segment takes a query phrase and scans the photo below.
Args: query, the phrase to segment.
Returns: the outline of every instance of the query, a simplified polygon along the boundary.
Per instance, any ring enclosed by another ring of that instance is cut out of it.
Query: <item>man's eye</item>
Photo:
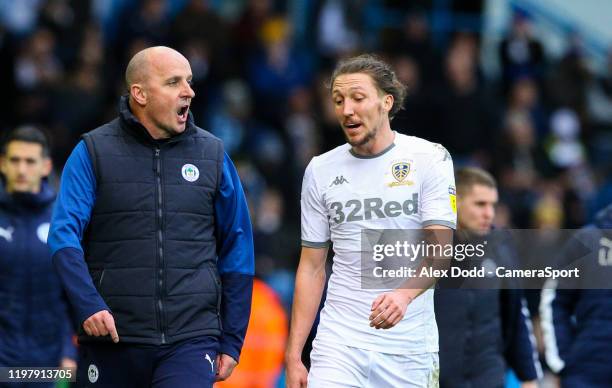
[[[342,102],[342,100],[335,100],[334,103],[336,105],[340,105]]]

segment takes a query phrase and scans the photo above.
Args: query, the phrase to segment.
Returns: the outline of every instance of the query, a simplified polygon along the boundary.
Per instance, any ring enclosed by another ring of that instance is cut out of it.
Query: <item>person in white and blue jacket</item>
[[[562,388],[597,388],[612,387],[612,290],[610,286],[612,279],[612,203],[598,213],[593,223],[579,230],[574,238],[570,239],[560,254],[560,260],[581,268],[580,278],[573,280],[561,280],[556,283],[547,283],[541,294],[540,307],[541,324],[544,338],[546,361],[551,370],[559,375]],[[565,268],[565,264],[558,267]]]
[[[121,98],[118,118],[84,135],[70,156],[63,171],[59,195],[52,222],[49,240],[55,265],[71,302],[78,325],[81,351],[76,384],[115,387],[209,387],[217,380],[227,379],[238,361],[249,319],[254,268],[252,229],[245,197],[237,173],[220,140],[194,125],[189,106],[195,94],[191,87],[191,68],[184,56],[169,47],[152,47],[137,53],[128,64],[125,77],[130,95]]]
[[[0,187],[0,367],[72,367],[76,365],[76,349],[72,342],[73,330],[68,314],[68,305],[59,279],[54,272],[51,258],[47,245],[47,237],[55,193],[45,179],[51,170],[48,142],[44,134],[34,127],[21,127],[9,133],[3,145],[0,166],[3,178]],[[31,383],[32,387],[53,386],[53,383]]]

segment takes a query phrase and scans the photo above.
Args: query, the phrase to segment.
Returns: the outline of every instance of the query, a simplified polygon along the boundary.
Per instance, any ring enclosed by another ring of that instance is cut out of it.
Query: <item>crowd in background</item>
[[[23,0],[15,2],[0,1],[0,77],[3,86],[0,98],[0,132],[24,125],[35,125],[51,135],[56,182],[64,162],[81,135],[116,116],[118,97],[126,92],[123,70],[134,53],[150,45],[169,45],[184,54],[191,64],[196,95],[191,108],[197,125],[222,138],[227,152],[235,161],[249,201],[254,229],[257,274],[283,295],[291,295],[292,279],[299,255],[300,186],[304,170],[311,158],[345,142],[334,116],[326,82],[337,59],[354,53],[374,52],[391,62],[410,91],[403,110],[391,123],[394,130],[444,144],[453,156],[455,166],[476,165],[491,171],[498,180],[500,196],[496,226],[520,228],[578,228],[590,221],[595,211],[612,202],[612,51],[604,74],[590,71],[578,36],[569,36],[568,51],[560,58],[550,58],[530,26],[528,15],[517,13],[506,36],[497,47],[501,73],[497,80],[485,77],[479,63],[481,38],[477,32],[451,31],[443,44],[432,42],[427,7],[416,9],[401,8],[403,26],[391,26],[374,31],[365,31],[364,14],[342,2],[333,0],[294,3],[307,4],[301,25],[296,25],[291,3],[260,0],[233,2],[231,8],[209,0],[147,0],[115,1]],[[291,300],[283,299],[286,309]]]

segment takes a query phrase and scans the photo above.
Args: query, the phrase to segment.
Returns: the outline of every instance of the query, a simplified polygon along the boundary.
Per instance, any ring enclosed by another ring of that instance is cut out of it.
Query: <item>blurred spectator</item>
[[[609,350],[612,346],[612,290],[590,289],[589,279],[595,279],[593,273],[606,274],[600,280],[612,274],[612,242],[609,231],[612,227],[612,205],[609,205],[597,215],[594,223],[583,228],[578,234],[579,238],[569,240],[563,250],[564,258],[571,260],[580,258],[583,270],[579,279],[575,282],[569,279],[554,280],[542,291],[540,307],[541,321],[546,348],[546,359],[550,369],[561,377],[561,388],[600,388],[609,387],[612,380],[612,370],[610,366],[612,354]],[[574,256],[576,252],[582,252],[584,246],[593,247],[585,257],[583,253]]]
[[[589,120],[590,123],[602,129],[612,130],[612,47],[608,53],[605,72],[591,81],[587,90],[587,97]]]
[[[417,11],[412,11],[405,17],[401,32],[394,29],[386,32],[386,36],[383,36],[382,46],[385,52],[391,55],[407,56],[413,59],[418,67],[423,82],[429,84],[438,76],[441,71],[438,55],[433,48],[430,37],[430,29],[429,22],[425,13]]]
[[[551,163],[557,168],[562,169],[576,167],[585,163],[586,159],[585,149],[580,140],[581,124],[575,112],[570,109],[558,109],[551,115],[550,124],[551,132],[546,144],[546,151]]]
[[[232,156],[245,151],[245,139],[249,134],[250,127],[252,124],[252,100],[248,86],[241,80],[234,79],[228,81],[222,86],[221,93],[220,104],[212,107],[209,121],[209,125],[211,132],[223,140],[225,150]]]
[[[128,13],[126,22],[123,27],[124,29],[120,36],[129,40],[136,38],[142,39],[152,46],[168,44],[169,40],[170,22],[168,15],[167,4],[167,0],[141,0],[139,6],[134,10]]]
[[[540,101],[540,89],[537,82],[533,78],[525,77],[516,79],[511,85],[507,100],[506,114],[507,116],[515,112],[527,114],[535,127],[536,140],[539,141],[545,136],[548,130],[548,125],[546,113]]]
[[[527,77],[540,80],[543,75],[545,58],[543,46],[535,36],[534,36],[529,18],[524,12],[517,11],[513,18],[511,29],[507,37],[502,40],[499,47],[499,55],[502,68],[502,74],[505,91],[509,90],[509,86],[517,79]]]
[[[291,39],[291,26],[286,19],[279,17],[274,17],[265,22],[259,32],[259,37],[263,45],[263,50],[250,58],[248,72],[248,78],[253,88],[257,110],[259,118],[275,123],[282,124],[282,116],[286,113],[283,109],[290,94],[295,88],[306,86],[311,80],[311,73],[308,59],[293,47]]]
[[[89,129],[96,126],[102,118],[102,111],[104,99],[102,79],[97,66],[84,63],[80,63],[70,75],[69,79],[54,89],[50,112],[56,143],[54,155],[58,160],[65,160],[74,146],[74,140]]]
[[[83,33],[79,38],[79,44],[74,49],[74,63],[62,78],[62,82],[57,83],[49,92],[50,96],[48,117],[49,125],[54,134],[54,149],[52,155],[57,164],[61,166],[69,154],[79,136],[89,128],[96,127],[103,118],[108,90],[107,84],[103,80],[112,79],[113,73],[105,66],[105,54],[101,32],[96,25],[90,23],[83,26]]]
[[[56,46],[56,38],[48,29],[38,28],[26,41],[15,58],[14,76],[19,97],[16,105],[17,109],[15,113],[18,120],[27,120],[31,122],[43,122],[49,119],[51,89],[64,77],[64,67],[55,52]]]
[[[305,88],[298,88],[293,90],[289,98],[289,112],[284,127],[289,137],[293,152],[292,153],[296,163],[296,167],[298,171],[303,171],[312,158],[321,153],[320,142],[316,119],[313,113],[313,97],[309,89]]]
[[[211,132],[223,140],[226,151],[230,154],[249,158],[254,165],[249,164],[249,171],[256,171],[257,175],[261,174],[267,180],[273,182],[284,182],[286,178],[281,170],[290,171],[283,163],[288,157],[287,147],[280,133],[265,120],[261,120],[253,116],[253,107],[254,103],[251,91],[248,84],[239,79],[233,79],[226,82],[221,86],[220,97],[211,103],[208,122]]]
[[[586,98],[587,88],[591,78],[591,74],[588,68],[581,44],[579,36],[574,34],[570,38],[570,44],[568,49],[557,65],[552,67],[548,77],[548,97],[553,108],[567,107],[577,113],[581,123],[585,123],[587,118],[586,103]]]
[[[563,205],[560,199],[560,192],[558,187],[552,186],[548,186],[548,189],[543,190],[542,194],[534,204],[532,225],[534,229],[557,230],[562,228],[564,224],[564,216]]]
[[[0,188],[0,298],[2,305],[0,312],[0,367],[76,367],[76,350],[72,342],[73,331],[68,314],[68,308],[59,279],[54,271],[47,242],[47,238],[55,194],[46,179],[52,168],[47,140],[41,131],[32,127],[20,127],[9,134],[2,146],[0,165],[4,187]],[[53,383],[36,383],[35,385],[52,387]]]
[[[36,26],[38,19],[38,12],[41,4],[44,4],[44,0],[24,0],[16,2],[12,0],[0,0],[0,24],[6,26],[7,30],[17,35],[22,36],[26,35],[31,32]]]
[[[194,63],[202,69],[198,72],[193,68],[194,74],[198,74],[199,80],[195,80],[201,83],[201,80],[208,78],[212,69],[224,69],[227,65],[226,57],[228,49],[228,26],[212,8],[209,0],[189,0],[187,4],[171,23],[170,32],[170,40],[175,47],[182,48],[184,53],[193,65]],[[218,77],[223,74],[214,74]]]
[[[98,26],[92,23],[86,24],[83,29],[83,34],[77,55],[76,60],[87,65],[102,67],[105,60],[104,44],[101,30]]]
[[[16,60],[15,73],[18,89],[25,91],[29,91],[49,85],[59,80],[62,74],[63,66],[55,52],[56,46],[56,38],[52,32],[43,28],[38,28],[28,40],[20,52]]]
[[[522,112],[509,114],[506,120],[506,124],[503,136],[500,140],[495,159],[496,171],[500,180],[500,195],[503,201],[508,205],[512,218],[512,224],[519,228],[528,228],[531,220],[531,209],[536,198],[535,185],[539,177],[538,166],[542,166],[545,156],[535,141],[533,125],[528,116]]]
[[[283,185],[287,180],[286,173],[292,169],[285,164],[288,157],[288,147],[279,133],[267,126],[262,126],[255,127],[254,131],[256,135],[251,137],[251,141],[247,143],[250,155],[260,171],[269,183],[284,190],[290,188]]]
[[[551,133],[545,144],[547,154],[550,162],[558,172],[558,179],[564,191],[563,198],[565,219],[564,228],[576,228],[584,225],[586,213],[585,203],[595,194],[595,185],[593,175],[587,160],[586,148],[580,139],[581,125],[576,114],[571,109],[560,109],[551,114]]]
[[[257,52],[261,47],[259,40],[255,39],[258,35],[263,25],[272,15],[273,9],[272,4],[272,0],[248,0],[246,6],[237,21],[232,27],[232,32],[234,51],[236,57],[236,61],[244,65],[250,56]]]
[[[299,254],[299,247],[294,244],[291,234],[293,230],[288,222],[284,219],[284,200],[279,191],[272,189],[267,189],[263,194],[259,203],[256,208],[255,216],[253,220],[254,226],[254,237],[255,253],[258,258],[256,262],[256,272],[262,276],[268,275],[277,268],[292,269],[296,267]]]
[[[260,201],[267,186],[267,182],[261,173],[251,161],[244,161],[236,160],[236,167],[245,192],[247,197],[251,219],[255,219],[255,210]]]
[[[349,10],[349,4],[338,0],[321,0],[317,23],[318,33],[317,41],[320,54],[329,60],[337,59],[355,52],[359,47],[359,34],[353,26],[358,23],[353,23],[359,12]],[[353,3],[350,6],[353,10],[360,8]]]
[[[598,180],[597,190],[589,200],[587,204],[588,208],[588,219],[592,220],[597,211],[608,204],[612,202],[612,170],[611,166],[600,166],[597,176]]]
[[[81,39],[83,27],[89,22],[89,1],[48,0],[41,7],[39,19],[39,25],[51,31],[57,40],[57,55],[64,64],[68,66],[75,60]]]
[[[495,125],[495,107],[491,106],[491,100],[487,95],[478,78],[477,67],[478,48],[474,37],[470,35],[458,35],[453,42],[447,53],[445,60],[445,80],[437,86],[433,94],[435,99],[435,114],[432,118],[431,128],[435,131],[430,138],[434,141],[444,144],[452,155],[456,165],[461,166],[469,163],[486,166],[490,163],[491,151],[491,143],[488,139],[495,138],[497,131]]]
[[[426,87],[422,78],[421,69],[417,61],[410,56],[406,55],[400,55],[395,58],[394,66],[398,78],[407,88],[407,96],[406,96],[403,109],[398,112],[392,123],[396,130],[408,135],[426,138],[433,128],[429,126],[430,117],[434,117],[435,113],[432,108],[431,101],[432,97],[426,94]]]

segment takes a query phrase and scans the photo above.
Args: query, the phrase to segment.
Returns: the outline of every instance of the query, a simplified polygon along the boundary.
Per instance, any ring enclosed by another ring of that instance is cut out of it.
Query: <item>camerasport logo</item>
[[[182,167],[181,171],[183,178],[189,182],[195,182],[199,177],[199,171],[197,167],[195,165],[191,164],[186,164]]]

